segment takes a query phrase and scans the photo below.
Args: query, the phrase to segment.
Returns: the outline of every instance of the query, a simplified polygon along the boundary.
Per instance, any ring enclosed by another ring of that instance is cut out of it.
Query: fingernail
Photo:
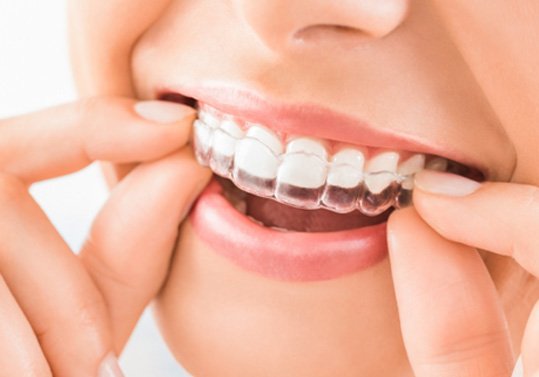
[[[430,170],[423,170],[415,175],[414,185],[421,190],[431,193],[455,197],[460,197],[468,195],[476,191],[481,185],[480,183],[458,175]]]
[[[186,106],[166,101],[151,100],[149,101],[142,101],[135,104],[134,109],[138,115],[147,120],[159,123],[165,124],[177,122],[195,113],[194,109]]]
[[[109,353],[102,362],[99,368],[98,377],[125,377],[121,370],[117,358],[113,355],[115,354]]]

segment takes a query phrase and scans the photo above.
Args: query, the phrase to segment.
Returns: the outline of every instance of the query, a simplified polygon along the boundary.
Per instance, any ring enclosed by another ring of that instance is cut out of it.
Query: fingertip
[[[475,192],[481,187],[481,183],[465,177],[455,174],[425,169],[417,173],[414,177],[414,188],[433,194],[436,194],[449,197],[460,197],[467,196]]]
[[[431,219],[435,219],[441,216],[445,216],[450,213],[453,214],[458,213],[458,209],[462,208],[462,199],[449,197],[425,191],[418,188],[414,188],[413,197],[414,208],[419,217],[428,223],[432,225],[430,221]]]
[[[416,221],[421,221],[419,216],[416,210],[412,207],[396,210],[392,213],[388,219],[387,230],[388,238],[389,242],[393,242],[397,238],[403,235],[409,234],[413,232],[412,228],[418,222]]]

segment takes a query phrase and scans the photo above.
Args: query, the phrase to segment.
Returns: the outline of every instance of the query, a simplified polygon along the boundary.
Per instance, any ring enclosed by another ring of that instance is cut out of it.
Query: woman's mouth
[[[268,114],[264,111],[228,112],[233,107],[214,102],[209,105],[203,93],[197,93],[199,115],[194,125],[194,150],[199,163],[210,167],[216,176],[193,208],[191,220],[197,233],[213,249],[245,269],[276,279],[303,281],[331,279],[369,267],[384,259],[387,254],[385,227],[387,218],[394,209],[410,205],[413,187],[413,175],[424,168],[447,171],[483,181],[483,172],[443,156],[425,152],[430,148],[417,142],[415,146],[413,141],[380,135],[379,143],[357,144],[357,137],[344,138],[337,132],[338,138],[330,139],[309,135],[310,127],[300,120],[295,124],[303,127],[281,127],[256,114]],[[161,95],[161,99],[190,104],[195,103],[193,98],[169,92]],[[322,113],[322,121],[327,122],[331,115]],[[251,109],[261,104],[251,100]],[[294,120],[287,119],[286,125],[294,125]],[[291,112],[291,118],[298,115],[297,109]],[[370,140],[377,136],[370,130]],[[282,119],[284,115],[280,111],[277,116]]]

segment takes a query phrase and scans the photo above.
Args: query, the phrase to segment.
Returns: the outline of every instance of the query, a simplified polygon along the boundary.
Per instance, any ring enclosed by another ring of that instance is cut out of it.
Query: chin
[[[369,268],[330,279],[303,281],[289,281],[273,278],[242,268],[205,243],[195,230],[191,221],[187,221],[182,228],[179,242],[167,281],[155,304],[155,314],[165,340],[178,362],[192,375],[209,377],[214,376],[402,376],[408,375],[409,369],[401,336],[388,259],[383,260]]]

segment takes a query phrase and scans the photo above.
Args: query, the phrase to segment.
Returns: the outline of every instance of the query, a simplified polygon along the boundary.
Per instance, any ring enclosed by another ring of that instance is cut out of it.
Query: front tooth
[[[366,165],[366,172],[368,173],[365,178],[365,184],[370,192],[374,194],[377,194],[381,192],[391,184],[395,178],[399,156],[398,152],[383,152],[369,159]]]
[[[426,164],[426,169],[438,171],[442,171],[440,172],[446,171],[448,165],[448,161],[446,159],[439,157],[433,159]]]
[[[256,124],[247,123],[246,127],[249,127],[247,131],[246,137],[251,138],[258,140],[267,147],[277,156],[283,153],[284,148],[282,143],[278,136],[272,131],[262,125]]]
[[[278,170],[277,179],[279,183],[292,185],[303,188],[313,189],[321,187],[324,183],[326,178],[326,163],[316,156],[299,154],[284,155],[285,156]]]
[[[402,188],[409,190],[413,189],[413,179],[412,175],[415,174],[424,169],[425,163],[425,154],[416,154],[409,158],[405,161],[399,164],[397,171],[398,175],[405,177],[404,181],[401,184]]]
[[[340,213],[350,212],[354,210],[360,190],[360,184],[363,179],[364,155],[361,151],[352,148],[348,148],[340,151],[333,156],[324,191],[322,201],[326,207]]]
[[[363,177],[363,171],[365,159],[364,154],[360,151],[352,148],[348,148],[340,151],[332,156],[332,164],[328,173],[327,184],[344,188],[352,188],[358,185],[361,181]]]
[[[274,193],[275,184],[275,180],[279,163],[279,156],[282,152],[284,147],[278,137],[270,130],[260,125],[248,124],[249,129],[247,130],[246,137],[237,144],[235,153],[233,177],[237,186],[248,192],[261,196],[271,197]]]
[[[273,196],[275,180],[279,163],[279,159],[270,148],[258,140],[250,138],[245,138],[236,144],[236,149],[234,161],[234,170],[233,174],[236,185],[242,189],[260,196]]]
[[[304,137],[301,137],[290,140],[287,144],[286,149],[286,153],[304,153],[313,155],[317,156],[323,160],[327,160],[327,151],[322,142],[318,140],[313,138]]]
[[[210,167],[218,174],[224,176],[229,176],[231,163],[234,155],[237,141],[244,136],[244,132],[237,123],[232,120],[226,120],[221,123],[219,128],[214,131],[212,150],[210,162]]]
[[[305,208],[317,208],[320,199],[321,189],[324,185],[327,174],[327,160],[321,156],[327,155],[324,146],[320,143],[312,139],[302,138],[291,141],[287,146],[287,151],[278,170],[277,179],[277,187],[275,195],[277,199],[285,203],[298,206]]]

